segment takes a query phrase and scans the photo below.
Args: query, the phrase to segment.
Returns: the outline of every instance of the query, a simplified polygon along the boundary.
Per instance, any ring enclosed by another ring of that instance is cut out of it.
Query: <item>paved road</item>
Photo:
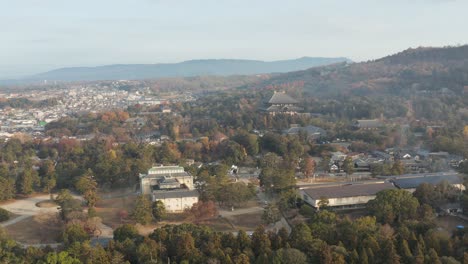
[[[0,225],[4,227],[11,225],[38,214],[41,213],[54,213],[58,211],[56,207],[44,208],[36,207],[36,203],[50,199],[50,196],[46,194],[47,195],[41,195],[20,200],[17,200],[5,205],[0,205],[3,208],[15,214],[20,215],[15,218],[2,223]]]
[[[57,248],[63,244],[61,243],[49,243],[35,244],[31,244],[16,242],[20,245],[25,248],[29,247],[33,247],[44,248],[48,246],[52,248]]]
[[[99,236],[95,236],[91,238],[91,245],[95,246],[99,244],[102,246],[107,246],[109,242],[109,241],[113,239],[113,229],[110,227],[104,224],[100,223],[98,229],[99,227],[100,232]]]
[[[263,211],[264,210],[263,208],[259,206],[255,206],[255,207],[244,208],[238,209],[234,209],[234,211],[228,210],[219,210],[219,215],[222,215],[220,216],[225,217],[239,215],[245,214],[252,213],[259,211]]]

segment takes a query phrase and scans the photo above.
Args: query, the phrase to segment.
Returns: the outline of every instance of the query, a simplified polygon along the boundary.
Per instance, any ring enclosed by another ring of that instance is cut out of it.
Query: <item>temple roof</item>
[[[266,111],[271,112],[297,112],[302,110],[302,108],[292,105],[286,106],[274,105],[270,105],[266,110]]]
[[[288,95],[284,92],[274,92],[273,96],[271,98],[268,103],[271,104],[296,104],[299,102]]]
[[[381,121],[377,119],[373,119],[371,120],[358,120],[356,121],[356,125],[360,128],[378,128],[383,126],[384,125],[380,122]]]

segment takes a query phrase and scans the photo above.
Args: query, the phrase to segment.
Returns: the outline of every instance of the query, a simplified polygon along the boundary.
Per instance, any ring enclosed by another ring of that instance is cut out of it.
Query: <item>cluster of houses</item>
[[[328,172],[335,173],[344,172],[345,160],[350,157],[354,165],[354,172],[359,173],[370,174],[374,166],[385,165],[392,166],[397,160],[401,163],[405,172],[414,174],[409,174],[384,178],[376,181],[369,181],[363,182],[318,184],[313,187],[301,188],[299,193],[304,202],[318,209],[325,198],[328,202],[327,206],[336,209],[348,209],[364,207],[367,202],[375,198],[378,192],[389,189],[402,189],[412,192],[422,183],[429,183],[434,185],[445,182],[460,191],[464,190],[463,178],[455,173],[439,173],[427,174],[431,171],[447,171],[457,167],[463,161],[463,157],[450,154],[446,152],[431,152],[418,150],[388,149],[384,151],[372,151],[368,153],[355,153],[333,152],[330,159]],[[274,92],[267,105],[263,110],[272,115],[282,114],[291,115],[300,114],[301,109],[298,105],[298,101],[292,98],[283,92]],[[286,135],[303,135],[312,140],[317,141],[322,138],[326,137],[326,131],[321,128],[312,125],[303,127],[296,125],[292,126],[282,132]],[[358,130],[379,130],[385,127],[383,118],[377,119],[356,120],[352,126]],[[460,212],[459,205],[450,205],[440,209],[450,212]],[[430,131],[436,129],[429,126]]]
[[[419,150],[418,151],[408,150],[399,150],[391,148],[384,151],[372,151],[369,153],[361,153],[353,152],[344,154],[342,151],[332,152],[329,165],[329,172],[334,173],[338,173],[343,172],[344,160],[349,157],[354,163],[354,171],[357,173],[368,173],[372,171],[373,166],[383,165],[386,164],[392,166],[397,160],[401,163],[406,173],[424,173],[432,171],[443,171],[457,168],[464,159],[462,156],[450,154],[446,152],[431,152]]]
[[[118,84],[124,81],[116,81],[117,84],[108,85],[105,83],[101,83],[81,85],[80,84],[72,85],[66,89],[31,90],[26,94],[0,94],[0,98],[11,99],[19,99],[24,98],[34,101],[39,101],[47,99],[55,99],[57,104],[41,106],[36,108],[32,107],[23,109],[19,108],[6,107],[0,110],[0,137],[5,138],[11,137],[13,133],[20,132],[29,134],[36,137],[42,137],[44,128],[46,124],[77,113],[96,112],[113,109],[123,109],[132,105],[160,106],[160,111],[155,113],[172,113],[170,103],[174,102],[189,101],[194,101],[194,96],[189,92],[173,95],[170,98],[166,99],[151,95],[149,89],[146,89],[146,93],[139,91],[131,92],[118,88]],[[140,120],[136,121],[141,124]]]

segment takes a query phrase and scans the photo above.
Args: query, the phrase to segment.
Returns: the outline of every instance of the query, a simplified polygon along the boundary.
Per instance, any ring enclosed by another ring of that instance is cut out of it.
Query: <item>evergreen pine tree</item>
[[[415,249],[413,253],[414,259],[413,263],[418,264],[424,264],[424,255],[422,250],[419,244],[420,243],[416,244],[416,245]]]
[[[442,264],[436,251],[432,248],[429,251],[429,263],[434,264]]]
[[[359,258],[360,256],[360,263],[363,264],[369,264],[368,256],[366,250],[363,248],[361,248],[360,254]]]
[[[397,253],[394,246],[393,242],[390,240],[388,239],[384,241],[384,244],[382,248],[380,258],[381,256],[382,263],[392,264],[396,264],[400,263],[400,257]]]
[[[401,259],[402,263],[406,263],[411,264],[413,260],[413,256],[409,248],[408,242],[404,239],[403,238],[400,248],[400,254],[402,258]]]
[[[359,256],[355,248],[351,253],[350,255],[349,253],[349,259],[348,263],[353,264],[357,264],[362,263],[359,260]]]

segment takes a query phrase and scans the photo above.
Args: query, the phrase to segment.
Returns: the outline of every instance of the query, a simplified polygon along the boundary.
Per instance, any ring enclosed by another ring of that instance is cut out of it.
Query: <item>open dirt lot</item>
[[[206,220],[199,223],[197,224],[205,225],[211,227],[213,230],[221,232],[234,232],[239,230],[235,228],[228,219],[224,218],[214,218],[212,219]]]
[[[36,203],[36,206],[42,208],[49,208],[58,207],[58,204],[54,201],[48,200],[44,200],[46,201],[43,201]]]
[[[41,213],[27,218],[23,220],[13,224],[9,225],[8,228],[5,228],[6,232],[13,238],[21,243],[30,244],[55,243],[60,234],[62,228],[62,224],[60,220],[56,217],[56,213]]]
[[[98,216],[102,218],[103,224],[107,225],[113,228],[115,228],[123,224],[119,216],[119,212],[123,210],[127,211],[129,215],[130,215],[134,207],[136,196],[129,196],[125,197],[107,199],[103,199],[98,202],[96,206],[96,211]]]
[[[249,213],[236,215],[226,216],[226,219],[230,220],[228,221],[233,224],[236,231],[242,229],[240,230],[250,231],[254,230],[257,226],[262,224],[262,219],[261,219],[263,212],[264,211],[256,211]]]

